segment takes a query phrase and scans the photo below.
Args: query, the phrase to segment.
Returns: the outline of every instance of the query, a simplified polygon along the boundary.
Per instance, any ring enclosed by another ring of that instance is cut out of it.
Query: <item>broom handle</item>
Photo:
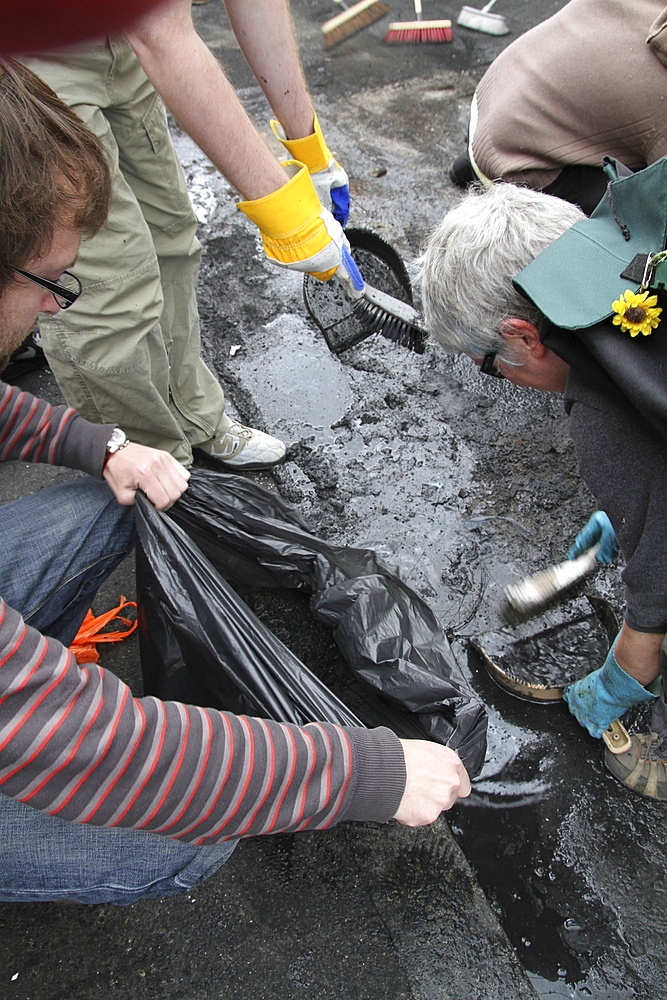
[[[421,21],[422,19],[422,5],[421,0],[414,0],[414,7],[416,18],[416,20]],[[493,3],[496,0],[492,0]]]
[[[496,2],[496,0],[490,0],[490,2],[485,5],[481,10],[480,12],[483,13],[487,13],[493,7]]]

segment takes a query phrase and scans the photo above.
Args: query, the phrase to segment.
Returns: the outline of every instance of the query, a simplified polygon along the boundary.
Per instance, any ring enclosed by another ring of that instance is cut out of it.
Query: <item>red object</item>
[[[390,23],[384,41],[390,43],[438,43],[452,41],[453,35],[450,20],[445,19],[439,20],[394,22]]]
[[[53,0],[0,0],[0,54],[15,55],[29,51],[42,51],[68,45],[120,31],[138,18],[161,0]]]
[[[124,639],[134,632],[138,624],[137,620],[133,622],[118,613],[126,607],[137,607],[136,602],[127,601],[125,597],[121,596],[119,606],[95,618],[91,610],[87,612],[83,622],[69,649],[74,656],[78,664],[99,663],[99,653],[96,647],[101,643],[116,642]],[[102,631],[109,623],[116,620],[128,627],[124,630],[106,632]]]

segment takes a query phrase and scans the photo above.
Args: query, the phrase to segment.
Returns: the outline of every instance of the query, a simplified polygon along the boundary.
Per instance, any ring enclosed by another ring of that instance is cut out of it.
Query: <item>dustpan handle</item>
[[[365,285],[364,280],[355,262],[344,244],[341,249],[342,262],[350,276],[353,286],[358,291],[363,292]]]

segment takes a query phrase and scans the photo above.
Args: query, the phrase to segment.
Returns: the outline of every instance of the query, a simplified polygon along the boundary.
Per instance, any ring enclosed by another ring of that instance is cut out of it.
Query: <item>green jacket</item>
[[[641,287],[647,258],[667,248],[667,156],[640,172],[621,175],[625,168],[611,159],[604,166],[613,178],[606,195],[590,217],[577,222],[515,277],[514,284],[545,316],[539,332],[542,342],[591,382],[607,392],[622,394],[663,437],[667,439],[667,262],[657,265],[648,285],[663,309],[658,327],[648,336],[631,336],[612,323],[612,304],[628,289],[636,293]]]

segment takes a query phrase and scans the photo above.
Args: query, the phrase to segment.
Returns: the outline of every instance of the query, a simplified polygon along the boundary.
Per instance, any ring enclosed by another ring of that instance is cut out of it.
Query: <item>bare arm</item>
[[[228,16],[239,45],[253,73],[260,84],[275,114],[285,130],[288,139],[302,138],[313,133],[314,109],[307,87],[295,38],[288,0],[224,0]]]
[[[273,193],[286,183],[287,176],[254,127],[222,69],[194,28],[191,13],[191,0],[168,0],[143,17],[126,35],[148,77],[182,127],[237,190],[247,199],[256,199]]]
[[[616,660],[623,670],[644,686],[649,685],[658,676],[660,669],[660,653],[662,644],[665,638],[664,634],[650,633],[642,633],[632,629],[624,621],[614,652]]]

